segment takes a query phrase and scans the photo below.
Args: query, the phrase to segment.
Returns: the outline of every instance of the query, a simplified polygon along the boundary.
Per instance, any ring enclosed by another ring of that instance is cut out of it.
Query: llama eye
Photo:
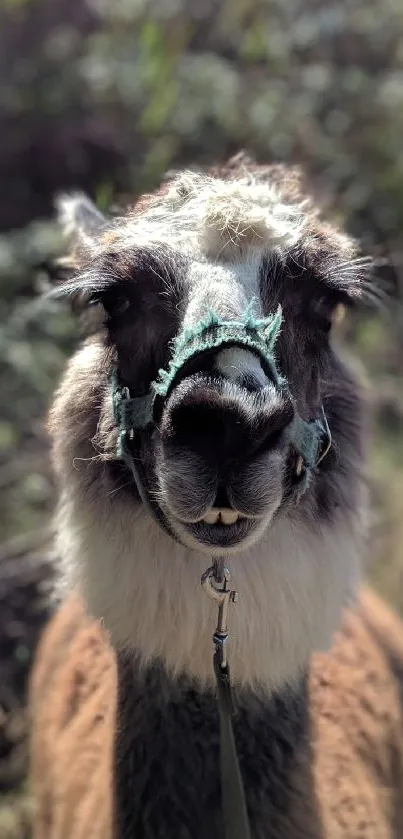
[[[332,320],[330,316],[329,317],[325,317],[317,318],[317,325],[322,333],[325,334],[329,334],[331,330],[332,326]]]
[[[319,330],[322,334],[327,335],[331,331],[334,321],[334,317],[335,307],[328,302],[330,301],[325,298],[321,298],[312,302],[311,307],[311,316],[315,325],[315,328]]]
[[[320,308],[314,308],[313,315],[313,319],[316,329],[319,329],[321,333],[325,334],[329,333],[332,327],[332,317],[331,313],[328,309]]]
[[[129,309],[131,305],[131,301],[124,295],[118,295],[114,295],[103,299],[103,304],[106,311],[109,317],[121,315]]]

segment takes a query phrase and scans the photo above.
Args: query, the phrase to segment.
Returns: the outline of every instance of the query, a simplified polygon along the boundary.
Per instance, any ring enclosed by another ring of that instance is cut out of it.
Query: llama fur
[[[215,607],[200,590],[200,574],[223,549],[199,538],[194,528],[217,502],[224,473],[228,505],[242,513],[245,538],[225,551],[239,600],[230,613],[230,662],[237,712],[234,724],[253,839],[347,839],[397,837],[403,821],[398,801],[402,791],[401,742],[403,634],[400,623],[373,594],[359,587],[366,528],[365,403],[359,384],[327,335],[340,304],[376,296],[366,261],[349,238],[322,221],[317,206],[303,194],[297,175],[282,167],[259,167],[242,155],[209,173],[180,172],[118,219],[107,220],[79,195],[60,200],[62,221],[73,240],[72,277],[63,281],[61,292],[101,310],[101,323],[70,361],[53,403],[49,423],[59,495],[56,523],[57,578],[54,597],[64,602],[44,638],[32,679],[32,775],[38,806],[35,839],[89,836],[148,839],[214,839],[222,834],[217,758],[218,729],[211,656],[211,636],[216,617]],[[253,304],[257,317],[266,317],[281,305],[284,315],[275,358],[293,396],[276,389],[254,353],[231,346],[215,353],[208,365],[186,375],[166,400],[159,425],[144,435],[139,452],[156,502],[167,518],[180,543],[163,531],[140,501],[130,473],[116,458],[117,431],[113,416],[109,381],[114,368],[131,392],[145,394],[161,368],[167,368],[172,341],[180,329],[191,329],[211,310],[223,319],[236,320]],[[295,409],[307,420],[317,415],[323,404],[332,434],[332,448],[296,505],[286,503],[292,453],[280,433]],[[188,400],[202,412],[197,434],[178,420]],[[205,433],[205,419],[214,416],[214,425]],[[253,445],[257,434],[263,434],[264,446]]]

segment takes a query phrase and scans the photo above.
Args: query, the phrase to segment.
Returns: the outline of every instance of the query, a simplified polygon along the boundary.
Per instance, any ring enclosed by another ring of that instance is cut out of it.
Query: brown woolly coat
[[[337,635],[331,653],[314,655],[310,673],[310,753],[299,765],[295,788],[300,793],[301,835],[314,839],[395,839],[403,836],[403,626],[373,592],[363,589],[357,611],[346,613],[341,630]],[[106,632],[99,622],[88,618],[79,599],[73,596],[59,611],[45,633],[34,668],[31,690],[33,722],[32,749],[32,782],[37,807],[33,839],[111,839],[113,835],[113,750],[116,721],[117,678],[115,657]],[[307,806],[304,790],[310,788],[304,775],[314,777],[315,807]]]

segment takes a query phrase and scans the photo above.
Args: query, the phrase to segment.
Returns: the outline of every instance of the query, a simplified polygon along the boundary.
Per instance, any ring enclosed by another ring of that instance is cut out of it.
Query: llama
[[[120,218],[106,218],[80,193],[60,199],[61,221],[74,246],[59,293],[70,295],[84,309],[93,304],[93,330],[69,364],[50,411],[49,424],[60,494],[56,518],[57,580],[54,596],[64,602],[44,635],[32,677],[32,781],[37,804],[35,839],[112,839],[215,839],[223,836],[218,759],[219,732],[212,661],[212,636],[216,616],[214,604],[201,590],[200,578],[213,557],[225,557],[240,598],[231,608],[229,656],[235,703],[234,729],[253,839],[380,839],[402,836],[403,632],[399,620],[370,592],[360,588],[360,567],[366,534],[365,445],[365,399],[355,377],[340,355],[331,331],[338,309],[374,295],[366,259],[359,258],[354,242],[322,220],[315,203],[304,195],[298,175],[280,166],[259,166],[242,154],[206,173],[186,171],[171,175],[154,194],[144,196]]]

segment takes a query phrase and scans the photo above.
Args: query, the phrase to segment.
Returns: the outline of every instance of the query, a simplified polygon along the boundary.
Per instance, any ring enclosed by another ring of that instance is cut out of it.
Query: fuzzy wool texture
[[[168,243],[180,252],[205,260],[218,260],[224,263],[235,262],[249,254],[258,253],[274,247],[291,247],[296,243],[306,228],[305,203],[285,203],[274,185],[269,187],[249,175],[232,182],[189,171],[181,173],[170,184],[168,189],[149,197],[146,202],[140,201],[133,210],[131,243],[139,245]],[[77,199],[81,199],[82,215],[88,211],[88,200],[84,195],[59,195],[57,205],[60,221],[67,237],[72,237],[78,220],[74,218],[74,209]],[[114,231],[106,231],[105,238],[109,243],[119,239],[119,227]],[[94,249],[94,242],[84,235],[80,245]]]
[[[110,839],[112,832],[113,808],[113,756],[116,720],[117,680],[115,657],[106,632],[98,622],[91,620],[86,616],[79,598],[73,596],[48,627],[32,675],[30,704],[32,723],[31,754],[31,780],[35,797],[34,839],[65,839],[69,836],[79,839]]]
[[[314,655],[310,667],[307,716],[308,738],[291,771],[283,781],[283,801],[287,800],[287,808],[273,811],[268,818],[266,827],[251,835],[256,839],[400,839],[403,829],[403,810],[401,805],[403,785],[403,635],[401,623],[373,593],[363,589],[356,609],[347,611],[330,653]],[[97,621],[88,619],[83,602],[72,595],[59,611],[45,632],[37,657],[31,685],[33,732],[31,748],[33,789],[37,806],[34,819],[34,839],[113,839],[116,835],[114,824],[113,765],[113,741],[116,735],[116,710],[117,678],[115,654],[104,630]],[[191,839],[197,839],[203,826],[195,823]],[[159,836],[172,836],[161,824]]]
[[[230,167],[214,167],[210,173],[185,171],[172,177],[153,193],[141,196],[128,214],[108,219],[101,214],[83,193],[59,194],[56,204],[60,224],[66,237],[72,244],[72,254],[66,265],[83,272],[70,287],[70,293],[82,286],[81,279],[87,280],[88,258],[93,259],[109,249],[119,248],[123,256],[134,248],[151,247],[156,257],[168,258],[166,247],[203,266],[207,263],[213,274],[216,267],[235,267],[240,264],[257,267],[263,257],[272,254],[278,257],[301,245],[315,258],[322,250],[324,239],[332,249],[323,261],[324,279],[337,287],[345,289],[351,297],[379,300],[376,288],[368,278],[371,272],[372,261],[370,257],[357,256],[357,244],[343,232],[323,220],[320,211],[311,198],[301,190],[300,173],[285,167],[256,165],[243,153],[230,160]]]
[[[181,250],[209,259],[218,259],[224,262],[235,261],[250,251],[259,251],[278,246],[292,246],[298,240],[305,225],[304,204],[296,205],[284,203],[274,185],[270,188],[249,176],[232,181],[227,181],[191,171],[182,173],[174,179],[166,192],[150,202],[146,210],[136,215],[135,235],[141,240],[169,241]]]

